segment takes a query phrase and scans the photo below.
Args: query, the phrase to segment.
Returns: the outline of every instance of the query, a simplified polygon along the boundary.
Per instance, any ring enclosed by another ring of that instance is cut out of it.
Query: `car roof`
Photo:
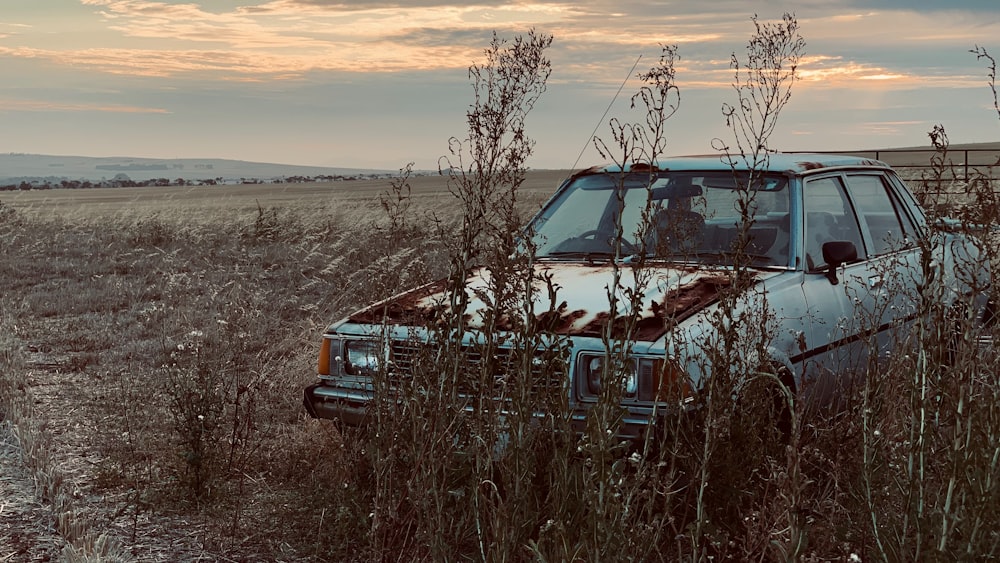
[[[765,161],[756,167],[758,171],[796,175],[832,168],[856,167],[888,169],[890,165],[878,160],[852,155],[811,153],[771,153],[762,157]],[[724,154],[669,157],[657,160],[654,164],[654,171],[746,171],[750,169],[750,158],[732,157],[732,162]],[[618,165],[601,165],[580,172],[576,175],[623,172],[623,168]],[[624,166],[624,172],[644,172],[650,170],[648,163],[634,163]]]

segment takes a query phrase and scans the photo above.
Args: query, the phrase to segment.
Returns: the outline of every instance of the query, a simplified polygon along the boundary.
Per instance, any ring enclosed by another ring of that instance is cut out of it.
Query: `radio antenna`
[[[637,58],[633,66],[615,94],[605,111],[600,118],[579,154],[571,169],[572,170],[576,170],[578,164],[588,146],[594,138],[597,130],[601,126],[617,98],[632,75],[639,63],[642,57],[641,53]]]

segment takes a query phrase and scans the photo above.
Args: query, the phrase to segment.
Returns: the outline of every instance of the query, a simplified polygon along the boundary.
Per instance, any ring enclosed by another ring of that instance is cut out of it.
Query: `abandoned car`
[[[735,352],[767,356],[741,359],[773,367],[792,391],[822,401],[837,393],[843,375],[866,361],[892,353],[899,331],[916,320],[914,289],[922,277],[920,243],[932,236],[924,214],[903,181],[883,162],[852,155],[771,154],[764,165],[752,167],[715,156],[665,158],[651,165],[597,167],[572,174],[535,216],[522,235],[532,243],[539,297],[533,300],[536,317],[548,316],[545,330],[565,342],[560,385],[576,422],[584,421],[601,392],[601,377],[608,377],[609,340],[626,334],[631,364],[621,385],[622,435],[636,437],[658,410],[690,400],[704,385],[713,368],[704,358],[725,318],[717,314],[721,295],[739,279],[748,280],[731,306],[742,312],[770,311],[765,347]],[[305,390],[305,407],[311,416],[362,425],[375,392],[374,374],[381,373],[392,385],[405,379],[418,362],[434,362],[433,354],[418,355],[417,349],[426,338],[429,313],[449,306],[447,283],[424,286],[356,313],[329,326],[322,338],[318,382]],[[958,232],[934,230],[932,266],[955,302],[967,302],[980,314],[988,308],[975,279],[989,280],[976,246]],[[483,329],[490,271],[474,269],[467,281],[466,339],[471,347]],[[607,329],[622,319],[632,319],[629,331]],[[668,397],[667,384],[678,385],[681,390]],[[547,289],[558,289],[554,301],[545,297]],[[737,266],[746,277],[731,276]]]

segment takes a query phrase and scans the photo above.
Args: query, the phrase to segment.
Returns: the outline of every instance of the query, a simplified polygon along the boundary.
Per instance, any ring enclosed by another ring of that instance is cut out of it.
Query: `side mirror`
[[[845,263],[856,261],[858,257],[857,249],[854,243],[850,241],[832,241],[822,244],[822,252],[824,260],[828,265],[826,276],[833,285],[840,284],[836,274],[836,269],[840,266]]]

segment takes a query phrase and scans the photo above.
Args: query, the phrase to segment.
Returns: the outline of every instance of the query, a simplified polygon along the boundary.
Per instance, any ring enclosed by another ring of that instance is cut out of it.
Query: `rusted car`
[[[930,266],[943,278],[948,299],[988,311],[973,278],[988,280],[985,261],[979,259],[977,247],[960,233],[930,228],[917,201],[897,174],[884,162],[852,156],[808,154],[772,154],[764,166],[751,167],[715,156],[679,157],[631,167],[604,166],[581,171],[567,179],[529,224],[524,235],[534,242],[536,278],[558,289],[557,307],[534,313],[550,317],[545,329],[569,343],[561,375],[573,419],[583,421],[598,398],[607,370],[609,323],[630,318],[628,350],[632,365],[622,384],[623,435],[637,436],[656,412],[678,403],[664,394],[668,384],[680,381],[682,403],[702,390],[713,368],[705,359],[706,346],[713,346],[720,326],[720,293],[733,284],[735,262],[750,280],[730,307],[742,312],[769,311],[764,347],[735,352],[762,357],[739,359],[772,367],[792,391],[811,400],[829,401],[843,384],[845,375],[874,357],[892,354],[907,326],[917,318],[915,288]],[[425,286],[356,313],[329,326],[322,338],[318,382],[305,390],[305,407],[312,416],[361,425],[373,394],[373,373],[399,379],[413,368],[425,314],[448,304],[446,283]],[[481,269],[468,279],[467,338],[474,339],[489,288],[489,273]],[[616,270],[620,295],[629,290],[641,292],[639,300],[617,299],[611,311],[609,292]],[[933,264],[921,260],[921,242],[933,237]],[[645,276],[632,276],[632,268],[641,268]],[[538,299],[535,307],[546,308],[545,299]]]

